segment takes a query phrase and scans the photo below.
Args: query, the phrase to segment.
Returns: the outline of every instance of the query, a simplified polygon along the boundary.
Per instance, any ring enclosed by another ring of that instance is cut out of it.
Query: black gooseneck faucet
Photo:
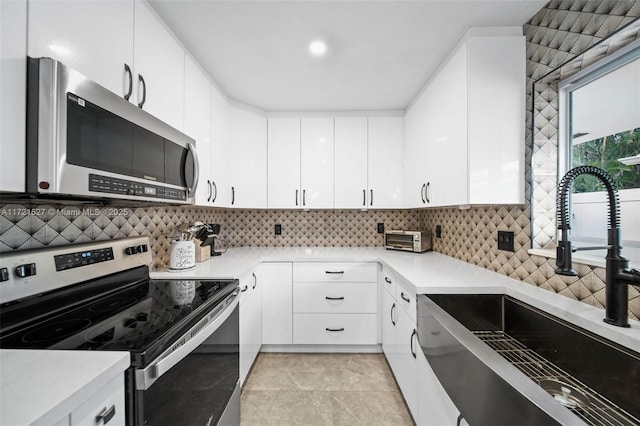
[[[564,176],[559,184],[557,196],[557,218],[558,228],[561,232],[561,238],[558,242],[555,273],[573,276],[578,275],[572,268],[571,252],[579,250],[607,249],[606,262],[606,315],[604,322],[621,327],[629,327],[628,318],[628,285],[635,284],[640,286],[640,271],[636,269],[629,270],[627,259],[621,256],[619,199],[611,177],[607,172],[599,168],[591,166],[579,166],[568,171]],[[607,246],[572,248],[569,238],[569,231],[571,227],[569,217],[569,193],[574,180],[581,174],[588,174],[594,176],[600,180],[606,188],[608,197],[608,237]]]

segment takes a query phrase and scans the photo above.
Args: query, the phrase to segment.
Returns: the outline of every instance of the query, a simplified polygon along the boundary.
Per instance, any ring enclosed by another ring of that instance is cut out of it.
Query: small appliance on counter
[[[415,231],[395,230],[385,231],[384,238],[384,247],[387,249],[400,250],[414,252],[424,252],[432,249],[432,242],[431,233],[428,231]]]
[[[212,237],[211,249],[210,256],[218,256],[226,252],[228,248],[228,243],[224,240],[219,237],[220,231],[220,224],[208,224],[207,226],[211,229]]]

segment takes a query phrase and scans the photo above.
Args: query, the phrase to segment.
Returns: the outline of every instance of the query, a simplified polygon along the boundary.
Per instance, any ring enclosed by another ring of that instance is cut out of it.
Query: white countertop
[[[124,372],[130,364],[130,356],[128,352],[20,350],[6,350],[0,350],[0,424],[4,426],[12,426],[36,424],[46,424],[59,420],[69,413],[81,403],[118,376],[122,377],[124,386]]]
[[[389,250],[377,247],[351,248],[319,247],[321,248],[230,248],[227,252],[208,261],[197,264],[193,270],[185,272],[170,272],[163,270],[152,272],[151,277],[155,279],[192,279],[239,278],[248,273],[263,262],[299,262],[366,261],[379,262],[414,285],[418,294],[434,294],[443,293],[506,294],[603,337],[640,353],[640,322],[631,320],[631,328],[622,328],[609,325],[602,321],[604,314],[603,310],[538,287],[435,252],[413,253]]]

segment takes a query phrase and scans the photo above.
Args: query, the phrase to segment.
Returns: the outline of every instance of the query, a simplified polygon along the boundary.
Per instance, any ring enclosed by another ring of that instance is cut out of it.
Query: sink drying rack
[[[539,385],[543,380],[551,380],[564,383],[575,389],[584,396],[588,398],[589,402],[586,406],[569,408],[574,413],[589,425],[626,426],[640,425],[640,420],[636,418],[572,376],[507,334],[501,331],[473,331],[474,335],[484,342],[528,377]]]

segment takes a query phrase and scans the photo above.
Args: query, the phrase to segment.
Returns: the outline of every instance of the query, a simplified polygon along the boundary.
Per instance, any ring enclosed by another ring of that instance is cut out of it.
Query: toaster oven
[[[384,233],[384,246],[388,249],[401,250],[415,252],[424,252],[432,249],[431,233],[427,231],[413,231],[391,230]]]

